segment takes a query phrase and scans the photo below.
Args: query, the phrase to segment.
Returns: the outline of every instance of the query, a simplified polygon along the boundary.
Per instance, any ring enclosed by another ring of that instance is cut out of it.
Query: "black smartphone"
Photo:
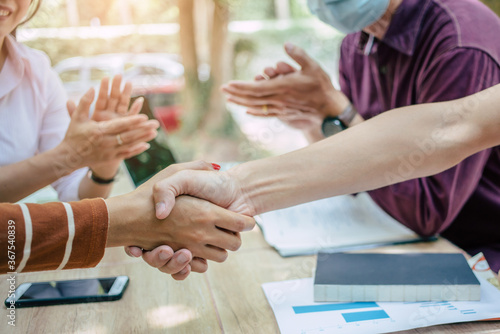
[[[27,307],[82,303],[112,301],[121,299],[130,279],[126,276],[119,276],[115,277],[74,280],[28,283],[24,283],[19,285],[13,294],[10,295],[5,301],[5,305],[8,309],[12,304],[17,308]]]
[[[135,187],[137,187],[148,180],[157,173],[169,166],[176,163],[174,155],[167,142],[167,134],[160,128],[158,131],[158,135],[156,138],[149,142],[150,148],[144,152],[136,156],[123,160],[129,175]],[[142,109],[140,113],[147,115],[149,119],[155,119],[147,99],[145,99]],[[132,98],[131,103],[136,100],[139,96]]]

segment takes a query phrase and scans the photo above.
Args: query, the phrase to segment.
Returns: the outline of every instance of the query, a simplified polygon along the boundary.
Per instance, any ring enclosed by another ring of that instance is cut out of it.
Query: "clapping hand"
[[[257,116],[277,116],[288,124],[302,130],[312,127],[318,127],[326,116],[335,116],[340,114],[350,102],[340,91],[335,89],[327,73],[302,49],[287,42],[285,49],[287,53],[301,68],[297,69],[288,63],[280,62],[274,67],[265,67],[263,75],[258,75],[253,82],[232,81],[221,88],[228,96],[228,101],[248,108],[248,113]]]

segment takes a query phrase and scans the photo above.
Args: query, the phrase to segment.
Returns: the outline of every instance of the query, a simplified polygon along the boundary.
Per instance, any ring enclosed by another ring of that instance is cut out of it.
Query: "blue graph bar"
[[[427,302],[429,303],[424,303],[419,307],[434,307],[439,306],[437,307],[446,306],[452,306],[451,303],[447,302]]]
[[[383,310],[377,310],[373,311],[356,312],[352,313],[342,313],[342,315],[347,323],[363,321],[370,320],[385,319],[390,318],[387,313]]]
[[[323,304],[319,305],[299,306],[294,306],[292,307],[295,313],[295,314],[312,313],[330,311],[334,311],[355,309],[368,308],[379,307],[377,303],[371,302],[357,302],[355,303],[351,303]]]

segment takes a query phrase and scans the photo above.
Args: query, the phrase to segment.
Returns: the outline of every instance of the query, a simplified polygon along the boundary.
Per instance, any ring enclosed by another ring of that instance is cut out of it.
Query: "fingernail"
[[[183,253],[181,253],[176,259],[177,263],[182,264],[183,264],[189,261],[189,259],[187,255]]]
[[[165,261],[169,259],[170,258],[169,254],[168,254],[164,252],[160,252],[159,257],[159,258],[161,261]]]
[[[286,44],[285,42],[285,47],[286,51],[291,52],[293,51],[294,47],[294,45],[292,43],[288,42]]]
[[[218,170],[217,171],[221,169],[221,166],[217,164],[213,163],[212,164],[212,168],[213,166],[214,170]]]
[[[166,207],[165,203],[161,202],[160,202],[155,205],[156,213],[156,217],[158,218],[162,217],[162,216],[165,212],[166,211]]]

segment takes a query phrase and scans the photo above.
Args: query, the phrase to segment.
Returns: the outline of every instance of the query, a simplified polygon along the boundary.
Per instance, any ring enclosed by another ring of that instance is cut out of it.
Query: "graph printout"
[[[397,302],[365,302],[343,303],[313,303],[313,278],[288,281],[268,283],[263,284],[263,289],[275,315],[282,334],[293,334],[362,333],[384,333],[442,324],[480,320],[500,317],[500,291],[483,279],[478,277],[481,283],[481,302],[415,302],[411,303]]]

